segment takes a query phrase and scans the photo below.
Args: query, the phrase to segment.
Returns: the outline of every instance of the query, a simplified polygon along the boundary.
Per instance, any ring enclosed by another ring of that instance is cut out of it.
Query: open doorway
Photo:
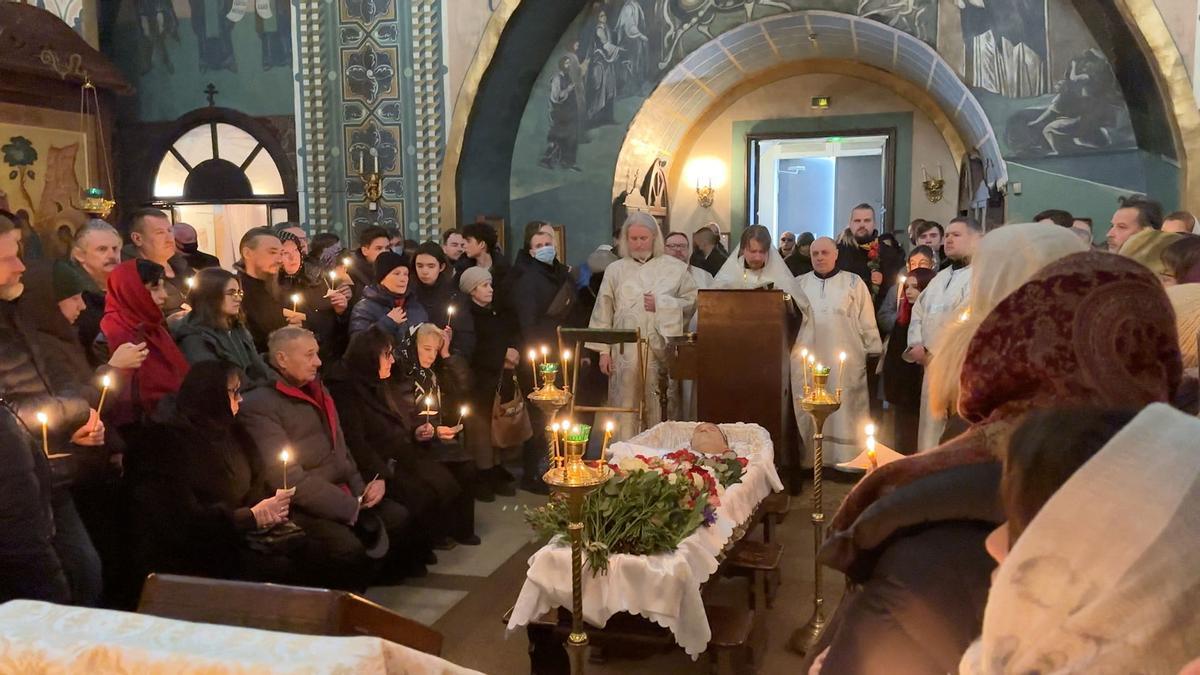
[[[895,131],[885,129],[842,135],[775,135],[748,138],[748,204],[749,222],[767,226],[776,240],[784,230],[795,233],[810,232],[816,237],[827,236],[836,238],[844,228],[854,205],[865,203],[874,206],[882,231],[891,231],[892,225]]]

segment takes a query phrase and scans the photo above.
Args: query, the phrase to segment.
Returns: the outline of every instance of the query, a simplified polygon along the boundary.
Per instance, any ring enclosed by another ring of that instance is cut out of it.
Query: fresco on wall
[[[0,205],[32,225],[40,240],[35,246],[40,253],[52,256],[65,254],[71,242],[74,229],[83,221],[84,215],[75,208],[85,177],[83,147],[84,135],[78,130],[73,130],[0,123]]]
[[[15,0],[27,4],[33,5],[46,10],[62,20],[80,35],[84,35],[83,16],[85,9],[83,0]]]
[[[221,105],[254,115],[281,115],[293,113],[292,88],[291,6],[289,0],[122,0],[112,39],[104,48],[138,89],[139,118],[143,121],[172,120],[204,103],[203,89],[210,80],[222,91]]]

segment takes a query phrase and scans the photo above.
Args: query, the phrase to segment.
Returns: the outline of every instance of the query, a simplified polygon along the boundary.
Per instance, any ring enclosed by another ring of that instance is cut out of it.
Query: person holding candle
[[[239,367],[219,360],[206,360],[193,365],[177,394],[166,397],[153,419],[132,444],[126,464],[126,487],[131,499],[133,564],[139,579],[151,572],[286,583],[300,582],[290,558],[297,552],[282,550],[265,553],[250,547],[247,534],[279,525],[289,518],[292,492],[268,487],[267,475],[271,472],[283,473],[279,461],[263,462],[252,439],[236,424],[245,380]],[[211,267],[200,274],[219,270]]]
[[[286,297],[301,295],[299,305],[305,316],[304,326],[314,333],[321,347],[320,355],[323,363],[332,363],[342,356],[348,340],[348,327],[351,314],[349,308],[353,293],[348,277],[335,275],[332,280],[320,264],[312,262],[304,257],[304,240],[296,233],[303,231],[293,225],[276,231],[282,244],[282,262],[278,275],[279,292]]]
[[[876,320],[881,336],[885,338],[890,335],[894,327],[903,296],[902,282],[889,288],[876,312]],[[899,279],[906,281],[912,274],[913,270],[921,268],[932,270],[936,275],[934,251],[926,246],[918,245],[909,252],[907,259],[907,267]]]
[[[632,213],[624,223],[618,245],[621,259],[607,266],[588,327],[595,329],[638,329],[649,344],[648,363],[639,365],[638,349],[618,345],[588,344],[587,348],[599,353],[600,372],[609,376],[607,406],[636,408],[639,400],[644,402],[646,427],[661,422],[662,410],[658,381],[660,369],[666,368],[666,338],[684,335],[695,309],[698,289],[686,263],[665,253],[665,242],[657,221],[647,213]],[[640,432],[636,413],[620,413],[615,416],[619,437],[628,438]],[[679,403],[676,386],[670,388],[668,406],[673,418],[678,415]],[[641,392],[636,389],[640,377],[639,366],[646,372]]]
[[[920,267],[910,271],[904,285],[904,294],[900,301],[900,308],[895,320],[895,328],[885,343],[882,370],[884,397],[893,413],[893,430],[892,441],[896,450],[904,454],[912,454],[917,451],[918,429],[921,406],[920,402],[924,368],[903,358],[907,348],[908,327],[911,320],[912,310],[920,295],[934,279],[935,274],[932,269]]]
[[[246,320],[246,326],[254,340],[255,349],[260,353],[265,353],[267,340],[270,333],[286,325],[301,325],[306,318],[304,314],[290,309],[291,303],[285,304],[277,283],[277,278],[282,262],[282,244],[277,234],[269,228],[257,227],[246,231],[239,243],[242,267],[238,274],[244,296],[242,305]]]
[[[491,428],[492,410],[497,401],[506,402],[524,395],[514,386],[516,369],[521,365],[516,317],[511,310],[495,301],[495,291],[491,274],[480,266],[464,269],[459,278],[459,290],[469,298],[465,310],[471,313],[476,335],[476,344],[469,361],[472,377],[471,391],[468,397],[469,403],[475,414],[466,419],[466,440],[480,474],[476,498],[486,502],[496,495],[511,496],[515,495],[514,476],[505,469],[499,459],[500,448],[493,447]]]
[[[419,245],[412,257],[411,266],[416,279],[414,284],[415,296],[425,309],[431,322],[442,328],[450,327],[451,343],[451,352],[469,360],[475,346],[476,337],[472,314],[467,307],[469,301],[459,289],[454,272],[441,246],[429,240]]]
[[[255,349],[253,339],[246,327],[242,308],[243,292],[237,276],[221,268],[208,268],[197,273],[197,282],[188,299],[193,309],[185,319],[176,325],[173,332],[183,354],[191,364],[213,360],[231,363],[242,370],[243,389],[247,390],[272,383],[275,378],[274,373]]]
[[[260,387],[247,393],[238,420],[256,445],[264,466],[277,466],[279,449],[289,446],[294,454],[288,465],[288,486],[295,489],[288,517],[305,531],[304,549],[314,548],[323,555],[306,556],[305,574],[311,585],[361,590],[370,584],[375,571],[387,568],[389,556],[411,538],[411,517],[407,507],[386,497],[387,487],[383,479],[365,482],[348,448],[337,405],[317,374],[321,365],[317,343],[311,332],[292,325],[273,332],[269,341],[269,357],[280,378],[271,387]],[[271,489],[282,489],[282,475],[275,470],[264,474]]]
[[[82,298],[86,306],[76,321],[79,341],[93,368],[104,362],[92,349],[100,330],[100,322],[103,316],[108,277],[121,261],[121,236],[111,225],[100,219],[92,218],[76,231],[69,258],[55,263],[55,274],[68,270],[78,278],[83,286]]]
[[[376,275],[374,282],[363,290],[362,298],[352,311],[349,329],[351,336],[375,324],[392,336],[396,344],[398,359],[410,343],[412,331],[419,325],[429,320],[428,314],[423,304],[417,298],[407,258],[390,251],[385,251],[376,257],[374,267]]]
[[[796,283],[811,303],[814,321],[815,339],[809,346],[813,354],[831,364],[828,390],[831,395],[841,389],[841,408],[829,417],[824,427],[824,461],[828,467],[853,459],[864,445],[863,425],[870,414],[870,398],[867,375],[868,359],[882,353],[882,342],[876,325],[870,290],[858,275],[839,269],[837,263],[840,253],[839,247],[827,236],[815,240],[810,249],[813,271],[797,279]],[[812,448],[812,437],[815,432],[810,415],[805,415],[797,420],[807,448]]]

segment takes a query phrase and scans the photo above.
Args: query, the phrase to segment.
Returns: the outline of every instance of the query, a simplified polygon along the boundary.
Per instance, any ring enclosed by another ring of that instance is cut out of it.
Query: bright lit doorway
[[[882,230],[889,230],[893,188],[895,133],[890,130],[874,130],[850,135],[779,135],[749,138],[749,223],[767,226],[776,241],[782,232],[810,232],[816,237],[827,236],[836,238],[847,225],[850,212],[855,205],[865,203],[874,206]]]

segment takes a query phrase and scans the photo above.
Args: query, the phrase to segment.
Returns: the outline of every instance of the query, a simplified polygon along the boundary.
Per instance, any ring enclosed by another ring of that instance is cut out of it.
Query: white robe
[[[613,262],[606,269],[589,325],[590,328],[640,329],[649,346],[644,397],[646,429],[662,420],[657,377],[661,368],[665,368],[666,338],[684,334],[695,310],[697,295],[697,286],[685,263],[669,256],[661,255],[643,263],[628,257]],[[635,345],[605,345],[588,343],[588,348],[611,355],[613,371],[609,378],[608,405],[615,407],[637,407],[636,389],[638,356]],[[629,438],[641,431],[636,413],[614,414],[617,427],[616,438]],[[644,295],[647,291],[655,295],[656,312],[646,312],[644,305]]]
[[[958,270],[949,267],[939,272],[922,293],[914,306],[908,334],[909,349],[920,344],[931,354],[936,353],[939,339],[945,327],[958,318],[968,305],[972,268],[968,266]],[[921,407],[918,436],[918,452],[938,446],[946,424],[945,416],[931,409],[929,400],[928,381],[927,377],[922,383]]]
[[[866,446],[864,428],[870,417],[869,394],[866,369],[867,355],[878,355],[882,350],[882,342],[877,328],[870,291],[860,277],[850,272],[841,271],[826,280],[811,272],[797,278],[799,286],[812,305],[815,333],[814,341],[807,346],[819,361],[830,368],[829,391],[832,395],[837,388],[842,388],[842,406],[824,424],[823,462],[826,467],[853,459]],[[811,453],[815,429],[811,417],[806,415],[800,422],[800,428]],[[838,360],[840,351],[848,355],[843,369]]]
[[[814,335],[812,306],[776,248],[772,248],[767,262],[761,270],[747,270],[742,256],[730,257],[715,277],[714,288],[737,289],[749,289],[760,288],[769,283],[789,295],[802,318],[802,324],[789,356],[792,399],[795,418],[799,421],[808,418],[808,414],[799,407],[799,395],[803,392],[803,359],[800,354],[805,345],[812,343]]]

